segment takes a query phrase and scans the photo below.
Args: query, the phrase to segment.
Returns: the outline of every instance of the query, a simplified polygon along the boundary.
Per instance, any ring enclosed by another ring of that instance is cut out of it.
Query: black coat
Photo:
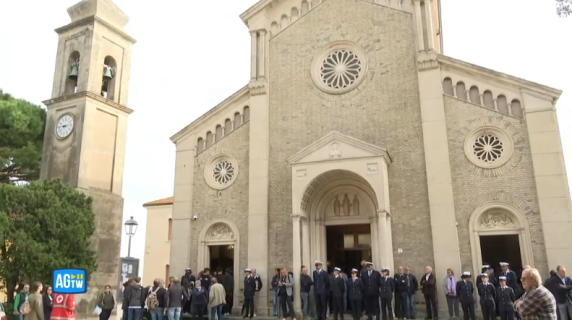
[[[395,274],[394,276],[395,288],[395,292],[396,294],[403,293],[407,293],[407,283],[406,279],[407,279],[405,274],[399,275],[400,274]]]
[[[345,280],[340,276],[336,277],[333,277],[331,285],[331,288],[332,296],[338,298],[343,297],[343,295],[345,291]]]
[[[380,296],[383,298],[391,298],[395,289],[395,282],[394,278],[389,276],[387,277],[382,276],[380,280]]]
[[[322,294],[329,294],[330,288],[330,281],[328,273],[324,270],[321,270],[319,273],[317,269],[313,273],[314,289],[314,293],[315,295]]]
[[[558,275],[553,277],[549,278],[547,284],[548,284],[547,288],[551,291],[555,299],[557,304],[566,304],[568,300],[571,293],[572,287],[572,279],[566,276],[563,281]]]
[[[174,307],[183,307],[183,301],[188,301],[188,293],[187,289],[183,287],[179,284],[172,284],[167,291],[165,295],[165,308]]]
[[[190,274],[186,274],[181,277],[181,286],[182,286],[188,290],[188,289],[192,289],[191,290],[194,288],[196,279],[194,275]]]
[[[229,273],[227,271],[222,277],[221,283],[224,288],[227,295],[233,295],[234,291],[234,280],[233,276]]]
[[[508,270],[505,274],[504,270],[499,273],[499,277],[501,276],[505,276],[506,278],[506,284],[507,286],[512,288],[515,292],[515,295],[518,294],[517,280],[518,280],[515,272],[511,270]]]
[[[245,298],[253,298],[255,294],[256,290],[256,281],[254,277],[250,275],[249,275],[244,278],[244,289],[243,293]]]
[[[498,307],[499,311],[503,311],[514,312],[514,303],[516,299],[513,289],[507,286],[504,289],[500,287],[497,290]]]
[[[482,304],[486,302],[487,301],[491,301],[495,302],[496,300],[496,289],[494,285],[489,283],[485,285],[484,283],[480,283],[478,286],[478,291],[480,299],[480,303]]]
[[[381,275],[378,271],[374,270],[373,269],[370,276],[368,273],[368,269],[364,270],[361,276],[362,280],[364,284],[364,294],[367,296],[379,296],[380,293]]]
[[[348,291],[348,295],[350,300],[362,300],[363,298],[364,285],[361,279],[356,277],[356,279],[355,280],[351,278],[349,279],[347,283]]]
[[[460,302],[465,303],[474,303],[474,291],[473,282],[461,280],[457,282],[456,287],[456,291],[457,295],[459,298]]]
[[[406,292],[409,294],[415,294],[419,286],[418,280],[416,278],[413,274],[404,274]],[[409,281],[409,288],[407,285],[408,279]]]

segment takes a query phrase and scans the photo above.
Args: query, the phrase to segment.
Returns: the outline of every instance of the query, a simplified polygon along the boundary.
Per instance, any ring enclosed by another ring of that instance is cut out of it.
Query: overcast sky
[[[238,16],[258,0],[114,0],[131,19],[126,31],[138,41],[133,50],[132,69],[128,106],[136,111],[129,118],[123,194],[125,199],[124,221],[132,215],[141,225],[133,241],[132,256],[143,258],[146,221],[146,210],[141,206],[144,202],[171,196],[173,191],[175,148],[168,138],[248,82],[250,68],[250,34]],[[570,169],[572,162],[572,64],[569,59],[572,55],[572,18],[561,19],[556,16],[554,1],[520,0],[442,0],[444,50],[446,55],[488,68],[564,90],[557,107],[566,162]],[[0,86],[4,91],[38,104],[50,98],[58,38],[53,30],[70,22],[66,9],[79,0],[31,0],[9,1],[0,1],[0,12],[4,13],[0,21]],[[127,254],[127,240],[124,236],[122,255]]]

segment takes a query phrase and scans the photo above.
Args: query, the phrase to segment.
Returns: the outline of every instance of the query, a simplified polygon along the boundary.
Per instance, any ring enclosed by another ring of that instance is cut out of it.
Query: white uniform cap
[[[506,276],[501,276],[500,275],[499,280],[503,280],[506,281]]]
[[[339,271],[340,273],[341,269],[339,267],[335,267],[334,269],[335,271]]]
[[[251,269],[249,268],[247,268],[243,271],[246,272],[251,272]]]
[[[500,266],[509,266],[509,263],[505,262],[500,262]]]
[[[319,260],[315,260],[315,265],[322,265],[323,263]]]
[[[467,272],[463,272],[462,275],[465,276],[471,276],[471,273],[466,271]]]
[[[358,270],[354,268],[350,271],[355,272],[356,272],[357,274]]]
[[[482,268],[485,269],[486,267],[486,269],[490,268],[490,265],[482,265]]]
[[[481,276],[483,277],[487,277],[488,279],[489,275],[486,273],[482,273]]]
[[[366,262],[366,265],[373,265],[373,263],[371,262]]]
[[[384,268],[383,266],[382,271],[389,271],[389,268],[385,267]]]

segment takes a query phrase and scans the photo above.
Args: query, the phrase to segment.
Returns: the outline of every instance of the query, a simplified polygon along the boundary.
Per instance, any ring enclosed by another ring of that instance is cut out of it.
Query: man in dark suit
[[[456,290],[462,309],[464,317],[464,320],[476,320],[474,305],[474,290],[473,283],[469,280],[471,276],[470,272],[463,272],[461,279],[457,282],[456,286]]]
[[[404,273],[404,269],[401,265],[398,268],[398,273],[394,275],[395,289],[395,315],[398,320],[407,318],[406,317],[407,291],[407,279]]]
[[[509,263],[505,262],[500,262],[500,265],[502,270],[500,274],[499,273],[499,277],[502,276],[506,277],[506,284],[507,286],[512,288],[517,298],[520,297],[520,290],[517,284],[518,280],[518,278],[515,272],[509,269]]]
[[[432,267],[428,266],[425,269],[426,273],[422,277],[420,281],[421,290],[424,295],[427,313],[427,319],[438,319],[438,309],[436,297],[436,278],[432,271]]]
[[[244,295],[245,313],[243,318],[248,318],[252,319],[254,314],[254,297],[256,290],[256,281],[254,277],[251,273],[251,269],[247,268],[245,270],[244,287],[243,291]]]
[[[343,299],[346,285],[344,279],[340,275],[341,269],[335,266],[333,273],[333,277],[331,289],[332,295],[333,312],[334,316],[334,320],[338,320],[339,315],[341,320],[344,320],[344,306]]]
[[[382,268],[382,275],[380,283],[380,293],[381,301],[382,319],[387,320],[389,314],[389,319],[392,320],[394,319],[392,304],[393,293],[395,290],[395,285],[394,278],[389,276],[389,272],[390,274],[389,268]]]
[[[351,273],[351,277],[348,281],[348,295],[350,302],[351,311],[353,320],[358,320],[361,318],[362,310],[363,293],[364,287],[362,280],[358,276],[358,269],[352,269]]]
[[[381,274],[377,271],[373,269],[373,262],[366,262],[366,270],[362,271],[361,277],[364,284],[365,304],[368,320],[372,320],[374,314],[378,320],[379,318],[379,300],[380,292]]]
[[[495,308],[496,294],[496,289],[493,284],[488,282],[489,278],[488,274],[484,273],[481,277],[482,281],[478,286],[478,290],[480,298],[480,303],[483,316],[483,320],[492,320],[496,318]]]
[[[558,311],[560,315],[560,320],[572,320],[572,300],[571,302],[572,294],[572,280],[566,275],[566,271],[563,266],[559,265],[556,269],[557,276],[551,279],[552,282],[550,286],[554,290],[553,294],[557,304]]]
[[[499,276],[500,287],[497,288],[497,292],[498,308],[501,320],[513,320],[515,311],[514,307],[514,303],[516,299],[513,289],[506,285],[506,276]]]
[[[328,294],[330,290],[330,281],[329,277],[328,272],[322,269],[322,262],[316,259],[315,264],[316,269],[313,273],[314,291],[316,306],[317,320],[326,320],[327,304],[328,298]]]

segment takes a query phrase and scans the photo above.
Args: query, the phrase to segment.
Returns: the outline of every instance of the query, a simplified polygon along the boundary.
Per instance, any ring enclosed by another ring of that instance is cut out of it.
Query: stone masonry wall
[[[270,40],[269,74],[270,90],[270,153],[269,174],[270,180],[269,205],[269,268],[281,265],[292,268],[292,232],[291,171],[286,162],[289,157],[333,130],[387,148],[394,161],[389,167],[390,211],[393,217],[393,235],[395,265],[410,264],[416,274],[422,274],[424,265],[433,265],[433,257],[426,173],[424,157],[416,61],[415,38],[411,14],[364,1],[346,0],[330,0],[323,3]],[[319,90],[314,84],[310,75],[310,66],[315,55],[328,44],[337,40],[348,40],[359,44],[368,54],[369,62],[367,78],[358,88],[344,95],[329,95]],[[397,254],[397,248],[403,248],[403,253]]]
[[[525,216],[530,227],[531,238],[534,262],[534,267],[538,268],[542,275],[548,274],[548,269],[542,227],[539,213],[532,161],[529,144],[526,122],[461,100],[444,94],[451,167],[452,172],[455,208],[457,217],[461,259],[463,270],[471,270],[473,265],[469,234],[469,220],[475,208],[500,196],[499,201],[505,201],[510,204],[519,207]],[[486,122],[499,121],[516,129],[516,134],[512,136],[515,141],[515,149],[513,157],[520,157],[519,162],[498,176],[486,176],[481,172],[472,171],[473,166],[464,153],[464,140],[469,130],[475,126],[474,121],[479,119]]]

